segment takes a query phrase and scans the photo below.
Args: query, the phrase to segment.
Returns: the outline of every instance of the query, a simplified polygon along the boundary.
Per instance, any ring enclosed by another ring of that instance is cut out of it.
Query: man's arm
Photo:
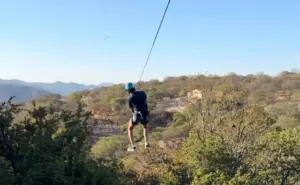
[[[145,100],[146,102],[147,100],[147,95],[144,90],[143,92]]]
[[[131,102],[131,97],[129,97],[128,100],[128,104],[131,111],[134,112],[133,108],[133,104]]]
[[[133,106],[130,102],[129,105],[129,107],[132,113],[133,112],[134,112]]]
[[[144,91],[145,101],[145,105],[147,107],[145,107],[147,111],[148,109],[147,96],[145,92]]]

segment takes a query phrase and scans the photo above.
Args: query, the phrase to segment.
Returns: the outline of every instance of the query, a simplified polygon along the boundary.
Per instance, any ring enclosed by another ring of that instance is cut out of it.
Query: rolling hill
[[[50,93],[44,90],[39,89],[32,87],[27,86],[18,84],[0,84],[0,101],[7,101],[11,96],[15,96],[15,99],[13,99],[17,102],[25,102],[32,99],[49,94],[51,94]]]

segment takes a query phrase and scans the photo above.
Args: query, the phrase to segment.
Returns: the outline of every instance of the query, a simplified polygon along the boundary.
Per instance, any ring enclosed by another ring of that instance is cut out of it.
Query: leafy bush
[[[100,157],[103,158],[112,159],[116,159],[122,156],[124,156],[124,151],[126,151],[129,142],[127,137],[124,135],[112,135],[114,136],[110,136],[101,138],[100,139],[97,143],[93,145],[92,149],[92,153],[96,158]]]

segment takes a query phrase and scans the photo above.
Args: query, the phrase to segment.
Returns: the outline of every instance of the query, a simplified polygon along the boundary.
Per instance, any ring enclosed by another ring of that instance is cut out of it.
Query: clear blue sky
[[[59,80],[66,82],[73,81],[83,83],[117,82],[136,81],[140,74],[158,25],[168,0],[87,0],[83,1],[75,0],[18,0],[0,1],[0,53],[1,71],[0,78],[9,79],[19,79],[27,81],[38,81],[51,82]],[[300,0],[250,0],[246,1],[238,0],[172,0],[170,7],[147,68],[144,75],[143,80],[147,80],[155,78],[161,79],[166,76],[203,73],[207,72],[213,74],[225,74],[229,72],[234,72],[241,74],[264,72],[268,74],[276,74],[283,70],[300,67]]]

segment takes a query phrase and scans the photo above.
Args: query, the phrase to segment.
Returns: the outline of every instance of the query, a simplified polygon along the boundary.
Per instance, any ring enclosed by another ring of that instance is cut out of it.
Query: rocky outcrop
[[[197,101],[202,99],[203,97],[202,92],[200,90],[196,89],[192,90],[194,91],[188,92],[187,96],[189,101],[189,102],[193,103],[197,102]]]
[[[167,107],[166,107],[165,111],[170,112],[179,112],[183,110],[188,102],[187,99],[187,97],[181,97],[173,99],[165,100],[165,103],[167,103]]]
[[[112,121],[104,119],[95,119],[91,121],[90,126],[90,131],[91,133],[90,138],[92,143],[94,143],[102,137],[110,136],[113,135],[120,134],[121,130],[119,126],[118,125],[114,125]]]

